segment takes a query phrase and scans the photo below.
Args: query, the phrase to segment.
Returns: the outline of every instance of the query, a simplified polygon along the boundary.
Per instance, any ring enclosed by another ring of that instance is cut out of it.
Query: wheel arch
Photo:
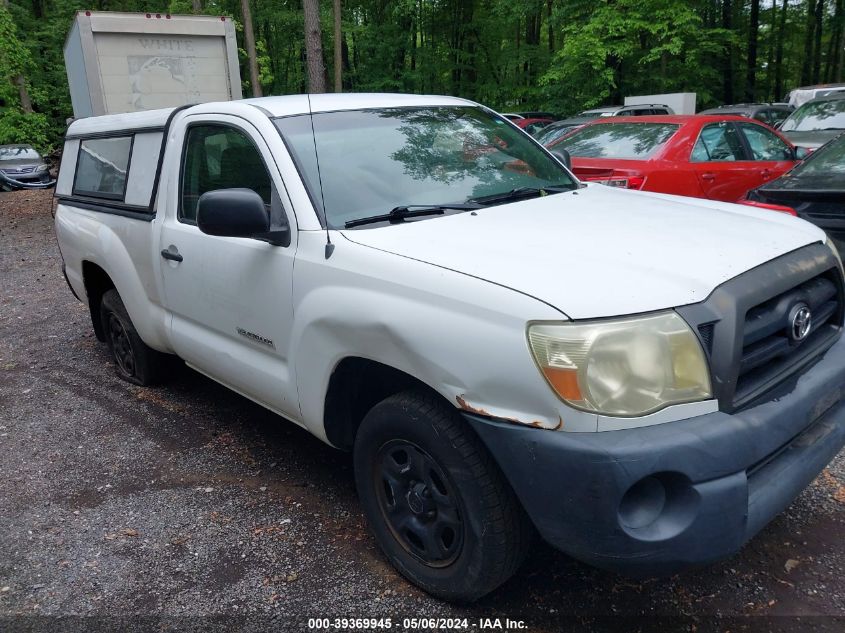
[[[100,313],[100,304],[103,296],[109,289],[116,288],[115,284],[107,272],[99,265],[91,261],[82,261],[82,276],[93,328],[98,341],[105,342],[105,334],[101,320]]]
[[[330,376],[324,404],[323,419],[324,432],[328,441],[334,446],[343,450],[351,450],[357,430],[366,413],[377,403],[394,394],[407,390],[416,389],[432,394],[450,406],[455,406],[434,389],[421,380],[399,369],[377,361],[357,356],[347,356],[340,360],[335,366]]]

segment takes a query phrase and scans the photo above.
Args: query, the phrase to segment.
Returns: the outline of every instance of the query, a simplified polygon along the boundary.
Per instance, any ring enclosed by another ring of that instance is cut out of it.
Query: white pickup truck
[[[142,386],[156,381],[169,354],[341,449],[351,450],[362,509],[382,550],[401,573],[427,591],[450,600],[473,600],[501,584],[520,566],[534,532],[570,555],[601,567],[654,576],[732,555],[790,502],[845,445],[845,358],[842,263],[821,230],[794,217],[751,208],[579,183],[558,159],[493,111],[456,98],[389,95],[302,95],[218,103],[78,120],[68,130],[57,187],[56,230],[69,286],[90,308],[95,333],[111,348],[119,376]]]

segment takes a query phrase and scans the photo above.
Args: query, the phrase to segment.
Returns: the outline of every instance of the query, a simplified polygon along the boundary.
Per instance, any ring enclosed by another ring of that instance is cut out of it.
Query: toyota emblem
[[[809,306],[803,303],[799,303],[792,307],[789,316],[790,338],[795,342],[799,342],[805,339],[810,333],[812,316]]]

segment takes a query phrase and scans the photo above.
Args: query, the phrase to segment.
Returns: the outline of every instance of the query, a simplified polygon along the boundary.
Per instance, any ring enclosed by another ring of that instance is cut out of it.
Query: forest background
[[[226,15],[236,21],[244,95],[276,95],[327,90],[448,94],[471,99],[502,111],[547,110],[564,116],[595,105],[620,104],[626,95],[695,91],[699,108],[728,103],[782,100],[788,90],[800,85],[843,81],[845,66],[845,0],[321,0],[76,0],[0,0],[0,143],[28,142],[47,152],[58,146],[72,112],[63,57],[63,46],[76,10],[94,10]]]

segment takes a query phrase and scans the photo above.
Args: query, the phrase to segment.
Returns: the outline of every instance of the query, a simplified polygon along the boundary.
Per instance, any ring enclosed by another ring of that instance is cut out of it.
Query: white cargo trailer
[[[173,16],[166,14],[79,11],[63,48],[74,114],[76,118],[163,108],[193,103],[238,99],[242,97],[234,22],[225,17],[201,16]]]

